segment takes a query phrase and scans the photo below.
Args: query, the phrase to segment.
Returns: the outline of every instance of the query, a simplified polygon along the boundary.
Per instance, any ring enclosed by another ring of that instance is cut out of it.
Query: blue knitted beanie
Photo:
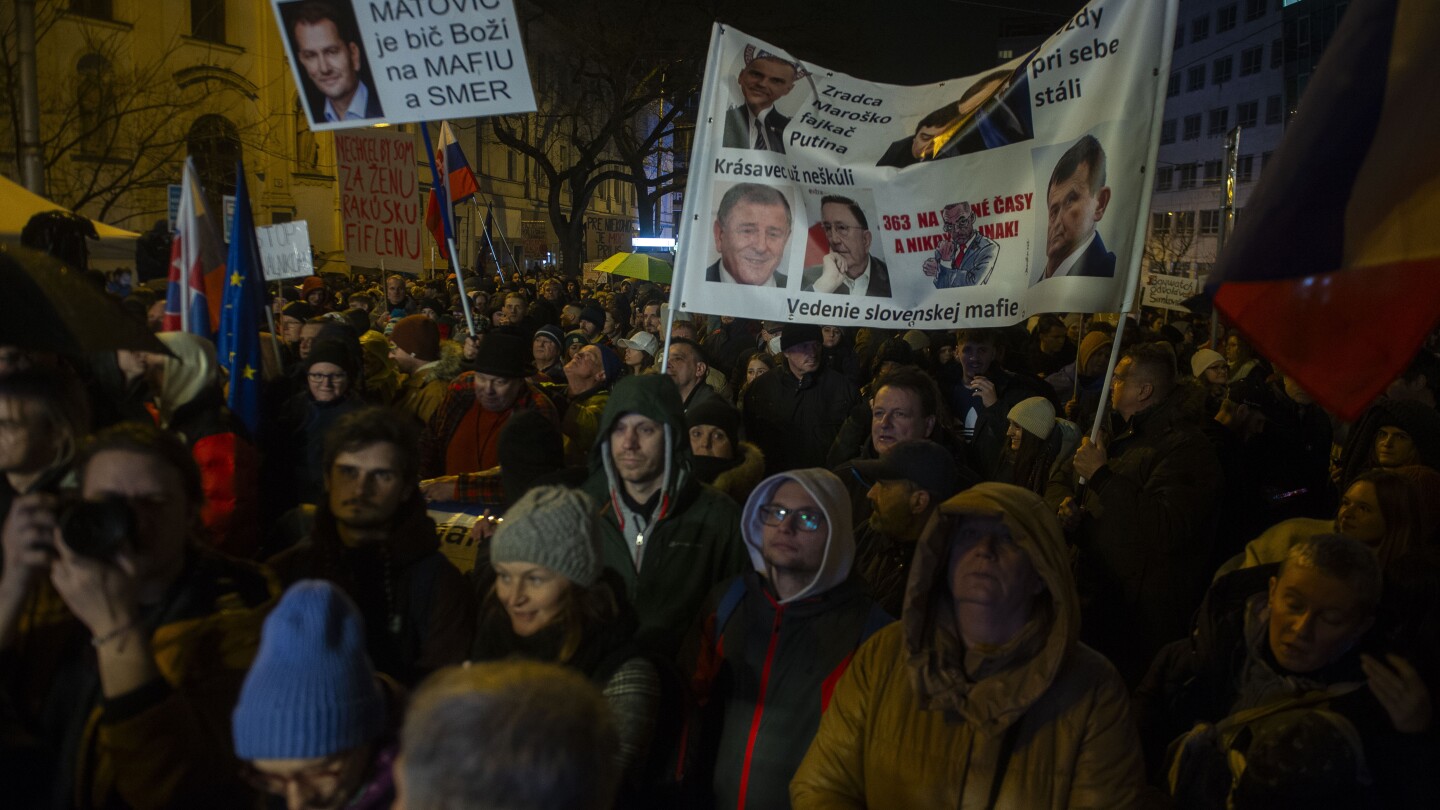
[[[264,623],[259,651],[244,683],[232,719],[236,755],[242,759],[302,759],[328,756],[367,744],[379,736],[385,725],[385,701],[366,651],[366,638],[360,611],[342,591],[329,582],[303,579],[289,588]]]

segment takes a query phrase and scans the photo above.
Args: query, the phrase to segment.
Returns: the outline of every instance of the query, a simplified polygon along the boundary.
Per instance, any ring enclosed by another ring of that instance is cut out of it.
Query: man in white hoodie
[[[715,768],[696,777],[707,780],[718,808],[761,808],[787,806],[789,783],[816,731],[831,691],[862,641],[892,620],[850,576],[855,552],[849,495],[839,477],[823,469],[799,469],[769,477],[754,490],[745,506],[740,526],[754,569],[720,586],[712,595],[682,658],[703,709],[698,760]]]

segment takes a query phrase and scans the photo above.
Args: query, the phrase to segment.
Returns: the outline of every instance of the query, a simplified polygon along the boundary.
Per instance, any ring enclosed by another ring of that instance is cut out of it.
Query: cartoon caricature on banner
[[[1177,0],[1095,0],[1034,52],[979,75],[914,88],[873,83],[798,62],[780,48],[718,24],[713,31],[694,147],[676,285],[682,311],[837,324],[933,328],[1005,325],[1045,311],[1119,311],[1132,301],[1155,157]]]

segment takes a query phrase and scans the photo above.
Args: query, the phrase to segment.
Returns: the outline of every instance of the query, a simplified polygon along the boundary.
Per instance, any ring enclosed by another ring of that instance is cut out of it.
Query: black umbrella
[[[145,323],[134,318],[118,302],[78,272],[45,254],[19,247],[0,245],[0,345],[12,345],[27,349],[77,355],[84,352],[129,349],[166,353],[167,349],[148,329]]]

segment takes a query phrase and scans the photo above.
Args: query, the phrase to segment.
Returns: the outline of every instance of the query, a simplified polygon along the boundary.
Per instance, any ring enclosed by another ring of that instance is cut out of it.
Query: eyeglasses
[[[857,226],[852,226],[847,224],[841,223],[822,222],[822,226],[826,235],[834,235],[845,239],[852,231],[858,231],[865,230]]]
[[[762,522],[767,525],[780,527],[787,517],[793,514],[799,527],[803,530],[809,532],[817,531],[825,520],[825,516],[821,513],[789,509],[773,503],[760,506],[759,511]]]
[[[335,757],[310,768],[288,775],[281,775],[262,771],[252,765],[247,764],[242,767],[241,774],[250,785],[258,790],[274,795],[286,795],[291,784],[296,784],[302,795],[310,798],[326,796],[335,792],[339,786],[335,783],[343,776],[347,764],[345,758]]]
[[[333,385],[343,382],[348,378],[348,374],[342,372],[329,374],[319,373],[309,373],[308,378],[310,382],[318,384],[325,383],[329,383]]]

